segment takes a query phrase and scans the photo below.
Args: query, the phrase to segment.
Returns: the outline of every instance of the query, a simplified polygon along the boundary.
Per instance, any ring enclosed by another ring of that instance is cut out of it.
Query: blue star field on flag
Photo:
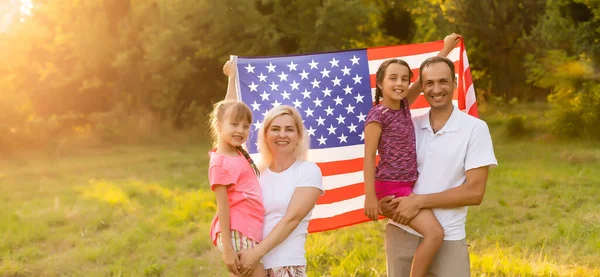
[[[368,63],[365,50],[348,51],[318,54],[261,58],[237,58],[238,75],[241,98],[250,108],[253,114],[253,121],[247,146],[250,153],[257,153],[256,133],[261,126],[265,114],[271,109],[279,105],[287,105],[295,107],[301,114],[307,131],[310,137],[310,149],[317,149],[355,145],[364,143],[364,123],[369,110],[372,106],[372,101]]]

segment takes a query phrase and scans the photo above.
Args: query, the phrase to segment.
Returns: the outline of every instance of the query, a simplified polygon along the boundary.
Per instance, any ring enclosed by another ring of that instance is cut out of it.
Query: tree
[[[550,115],[553,122],[553,130],[560,134],[572,136],[585,136],[600,139],[600,132],[597,127],[600,123],[600,85],[598,85],[600,78],[600,48],[599,44],[600,32],[600,0],[580,0],[576,1],[562,0],[553,0],[548,2],[545,16],[540,20],[527,40],[531,50],[527,57],[526,69],[528,73],[528,81],[537,86],[552,91],[548,98],[552,108]],[[541,45],[546,47],[533,47]]]
[[[475,75],[479,70],[483,72],[477,86],[486,88],[506,100],[516,97],[522,99],[532,99],[532,88],[526,84],[525,72],[523,64],[523,57],[526,53],[522,43],[523,36],[529,34],[544,10],[546,0],[532,0],[528,1],[518,0],[486,0],[480,1],[464,0],[439,1],[444,14],[450,24],[454,24],[459,32],[464,36],[471,52],[470,58],[477,61],[472,67]]]

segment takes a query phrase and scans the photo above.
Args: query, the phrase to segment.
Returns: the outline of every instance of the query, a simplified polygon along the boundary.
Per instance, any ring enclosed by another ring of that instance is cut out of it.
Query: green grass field
[[[74,151],[57,159],[40,154],[0,161],[0,276],[227,276],[219,254],[210,243],[208,232],[215,209],[214,195],[208,188],[206,173],[208,142],[195,145],[120,147]],[[543,118],[537,109],[527,115],[528,126],[534,131],[519,139],[508,139],[504,127],[510,114],[524,110],[513,110],[508,114],[492,110],[482,117],[490,124],[500,167],[491,171],[484,203],[479,207],[470,208],[467,225],[467,237],[470,248],[473,276],[600,276],[600,144],[586,141],[560,140],[535,131]],[[385,276],[383,237],[384,222],[377,222],[309,236],[308,245],[309,276]]]

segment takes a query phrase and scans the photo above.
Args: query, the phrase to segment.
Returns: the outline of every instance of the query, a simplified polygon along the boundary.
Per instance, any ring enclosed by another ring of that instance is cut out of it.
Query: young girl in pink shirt
[[[224,254],[224,261],[230,273],[235,276],[240,274],[240,266],[237,252],[244,249],[249,249],[255,246],[262,240],[263,222],[265,212],[262,202],[262,192],[258,179],[259,171],[247,152],[242,147],[248,136],[252,117],[251,110],[243,102],[229,101],[222,101],[216,104],[211,116],[211,127],[215,148],[209,152],[210,159],[208,174],[211,189],[215,192],[218,210],[212,222],[211,229],[211,238],[214,244],[219,247]],[[264,267],[260,263],[253,271],[251,277],[265,276]]]

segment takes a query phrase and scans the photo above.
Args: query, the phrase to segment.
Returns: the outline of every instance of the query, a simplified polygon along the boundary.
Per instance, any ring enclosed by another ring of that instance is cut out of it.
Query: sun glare
[[[30,16],[31,15],[31,11],[33,7],[33,0],[20,0],[20,12],[21,16],[20,17],[20,21],[22,22],[24,21],[26,16]]]

